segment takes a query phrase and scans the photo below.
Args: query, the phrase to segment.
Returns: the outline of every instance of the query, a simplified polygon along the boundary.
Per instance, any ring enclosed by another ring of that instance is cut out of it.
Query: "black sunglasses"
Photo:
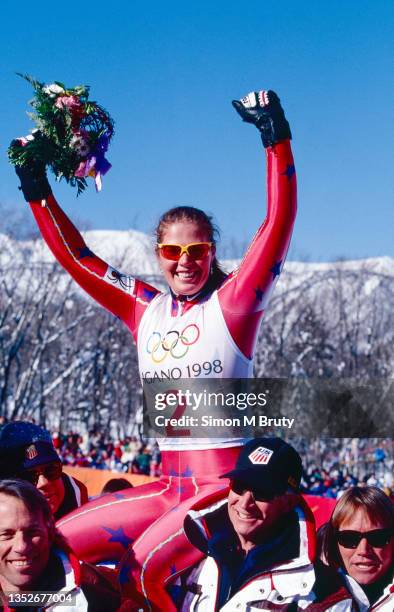
[[[248,490],[252,495],[254,500],[257,501],[267,502],[271,501],[275,498],[276,494],[269,493],[261,490],[252,488],[241,481],[230,481],[230,487],[233,492],[240,496],[242,496]]]
[[[365,532],[350,530],[338,530],[336,533],[336,538],[338,543],[345,548],[354,549],[358,546],[362,539],[365,538],[371,547],[382,548],[389,543],[393,535],[393,530],[389,528],[384,529],[378,529]]]
[[[56,480],[60,478],[62,474],[62,465],[60,462],[56,462],[36,469],[26,470],[18,474],[18,478],[27,481],[36,486],[39,480],[39,478],[42,474],[47,480],[51,481]]]

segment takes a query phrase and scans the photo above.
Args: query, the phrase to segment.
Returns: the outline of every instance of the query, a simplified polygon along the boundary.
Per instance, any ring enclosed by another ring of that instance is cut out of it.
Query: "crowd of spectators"
[[[62,435],[58,432],[53,432],[53,443],[65,465],[115,471],[154,476],[159,476],[161,460],[160,450],[157,443],[143,443],[134,436],[129,436],[122,439],[114,440],[96,430],[92,430],[84,435],[73,432]]]
[[[302,484],[302,490],[306,493],[335,499],[341,497],[345,491],[354,486],[376,486],[385,491],[388,495],[392,495],[394,491],[394,480],[391,472],[387,471],[381,476],[377,476],[373,470],[361,478],[356,477],[347,467],[342,469],[334,468],[331,470],[327,470],[314,466],[316,467],[309,467],[304,474]]]
[[[304,467],[302,485],[304,492],[335,499],[341,497],[345,491],[354,486],[376,486],[383,490],[389,495],[394,495],[394,448],[393,441],[389,439],[376,440],[367,438],[358,440],[334,439],[322,439],[316,442],[314,456],[306,447],[301,450]]]
[[[377,486],[391,496],[394,492],[394,466],[393,449],[388,447],[388,441],[382,441],[378,444],[374,441],[365,439],[362,443],[358,440],[358,463],[355,463],[351,444],[337,439],[334,445],[324,440],[319,441],[318,457],[307,448],[299,448],[304,464],[302,487],[303,492],[336,499],[352,486]],[[62,434],[57,431],[52,432],[53,443],[64,465],[80,467],[85,467],[122,473],[130,473],[158,477],[161,472],[161,454],[158,442],[144,442],[135,436],[129,436],[119,439],[115,439],[97,430],[91,430],[83,435],[73,431]]]
[[[161,458],[158,443],[144,443],[132,436],[114,441],[100,432],[90,431],[87,435],[82,435],[71,432],[62,436],[56,431],[53,435],[54,443],[65,465],[87,467],[155,476],[160,476]],[[383,447],[365,447],[364,457],[368,458],[360,475],[359,466],[354,466],[345,448],[341,453],[335,453],[328,448],[324,449],[322,460],[319,464],[310,460],[307,452],[302,452],[305,468],[302,483],[303,492],[333,498],[339,497],[350,487],[356,485],[378,486],[390,494],[394,489],[394,482],[390,450]]]

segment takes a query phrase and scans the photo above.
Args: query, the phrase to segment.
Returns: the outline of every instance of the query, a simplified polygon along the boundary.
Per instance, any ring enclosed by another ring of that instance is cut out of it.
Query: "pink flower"
[[[82,106],[79,99],[75,96],[71,95],[72,96],[60,96],[56,99],[55,104],[56,108],[62,109],[67,108],[71,112],[79,112]]]

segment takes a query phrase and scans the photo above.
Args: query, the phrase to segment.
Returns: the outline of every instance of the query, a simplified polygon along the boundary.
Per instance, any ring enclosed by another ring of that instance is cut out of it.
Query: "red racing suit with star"
[[[238,268],[228,275],[220,287],[208,295],[203,293],[193,299],[182,300],[159,290],[140,280],[121,274],[89,250],[82,237],[51,194],[44,207],[40,202],[31,202],[31,207],[43,237],[59,262],[84,290],[100,304],[125,323],[137,344],[141,377],[146,379],[164,370],[181,369],[183,376],[197,376],[199,368],[211,368],[210,377],[246,378],[251,375],[253,354],[259,328],[270,295],[283,266],[288,249],[296,212],[296,179],[290,140],[284,140],[266,149],[268,206],[266,218],[256,233]],[[94,562],[106,559],[119,559],[126,547],[157,519],[193,496],[213,492],[224,485],[216,476],[233,467],[240,448],[240,441],[217,440],[204,443],[167,447],[162,454],[163,474],[159,481],[126,492],[122,497],[106,496],[105,501],[95,500],[60,522],[61,529],[80,557]],[[164,355],[162,342],[174,331],[184,340],[175,345],[171,356]],[[92,525],[100,526],[92,541]]]

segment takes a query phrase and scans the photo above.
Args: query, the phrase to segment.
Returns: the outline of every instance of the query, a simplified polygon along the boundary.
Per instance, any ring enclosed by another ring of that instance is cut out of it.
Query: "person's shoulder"
[[[70,475],[63,472],[62,477],[67,490],[69,488],[81,499],[77,499],[78,506],[85,504],[88,500],[88,490],[85,484],[73,476]]]
[[[348,589],[342,575],[336,570],[326,565],[319,560],[314,563],[315,577],[315,583],[313,587],[313,591],[316,599],[310,609],[314,611],[326,610],[337,603],[348,600],[350,606],[352,606],[352,595]],[[349,611],[353,608],[349,607]]]
[[[77,487],[78,487],[80,492],[81,498],[81,505],[82,505],[88,501],[88,490],[85,484],[81,481],[74,477],[72,477],[72,479]]]
[[[205,557],[184,570],[167,583],[166,589],[174,603],[177,610],[190,610],[195,597],[200,597],[204,590],[214,589],[215,585],[215,571],[216,565],[212,557]]]
[[[90,606],[95,610],[101,610],[111,612],[119,609],[121,601],[120,590],[118,584],[118,576],[116,571],[110,568],[103,567],[99,567],[89,563],[80,561],[81,573],[81,588]]]

